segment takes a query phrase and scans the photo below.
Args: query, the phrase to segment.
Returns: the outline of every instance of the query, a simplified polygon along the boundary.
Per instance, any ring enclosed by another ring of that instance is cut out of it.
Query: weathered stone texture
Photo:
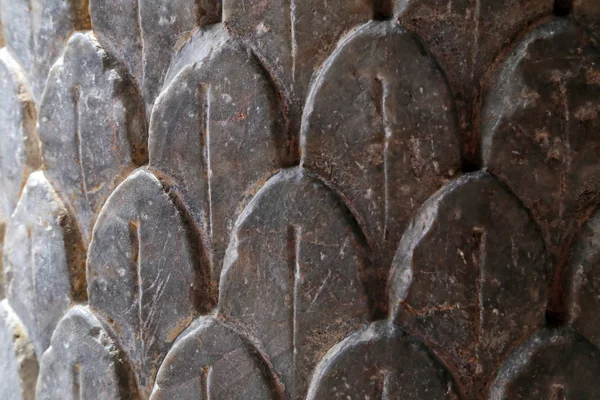
[[[304,399],[313,368],[328,349],[366,320],[369,314],[368,301],[360,278],[368,276],[370,266],[366,244],[349,212],[336,196],[321,182],[300,169],[286,170],[270,179],[246,208],[236,224],[226,257],[221,279],[219,313],[242,325],[263,345],[276,373],[280,375],[286,388],[286,396],[291,399]]]
[[[11,305],[23,322],[35,347],[37,359],[41,358],[42,354],[49,346],[52,333],[57,323],[73,302],[85,300],[86,289],[84,255],[85,251],[74,229],[74,222],[43,173],[38,171],[30,175],[16,209],[6,227],[4,255],[4,268],[7,297]]]
[[[140,394],[145,398],[149,397],[159,365],[178,334],[190,324],[203,300],[203,282],[180,215],[156,178],[146,170],[137,170],[124,181],[113,193],[104,206],[95,225],[87,261],[88,292],[90,308],[109,324],[116,333],[118,343],[127,356],[136,375]]]
[[[132,394],[126,382],[128,377],[127,373],[123,366],[123,359],[118,348],[112,339],[97,319],[86,307],[76,306],[70,310],[59,323],[52,336],[51,345],[41,358],[39,376],[37,385],[36,400],[52,400],[56,399],[73,400],[110,400],[129,399]]]
[[[103,203],[123,177],[133,169],[135,163],[143,163],[147,158],[147,136],[144,109],[133,85],[116,61],[100,47],[92,33],[76,33],[71,38],[63,55],[51,70],[41,103],[38,121],[46,173],[76,217],[84,239],[88,243],[94,221]]]
[[[38,371],[38,365],[33,346],[29,339],[26,329],[5,299],[0,302],[0,398],[8,400],[34,400],[35,396],[35,384]]]
[[[446,364],[455,368],[459,379],[472,391],[472,397],[481,392],[497,365],[520,339],[543,326],[547,299],[548,258],[541,233],[517,199],[487,173],[480,172],[464,176],[450,183],[425,202],[403,237],[394,260],[389,284],[391,307],[395,321],[434,348]]]
[[[177,192],[202,234],[216,290],[218,286],[224,256],[234,224],[243,207],[263,183],[283,166],[290,163],[290,142],[287,137],[283,108],[268,76],[252,54],[232,38],[222,24],[198,31],[176,56],[167,76],[164,90],[157,100],[151,119],[149,143],[150,166],[167,175],[165,180],[169,187]]]

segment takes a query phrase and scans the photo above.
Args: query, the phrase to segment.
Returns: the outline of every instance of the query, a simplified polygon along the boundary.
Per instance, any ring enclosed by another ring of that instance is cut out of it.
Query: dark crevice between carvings
[[[572,8],[572,0],[555,0],[553,13],[557,16],[562,17],[568,16],[571,12]]]
[[[393,18],[393,0],[374,0],[373,11],[373,20],[382,21],[389,20]]]

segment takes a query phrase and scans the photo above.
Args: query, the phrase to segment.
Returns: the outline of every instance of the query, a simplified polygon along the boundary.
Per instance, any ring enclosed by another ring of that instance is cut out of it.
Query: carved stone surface
[[[0,162],[0,181],[2,189],[0,191],[0,221],[7,221],[16,206],[20,193],[29,173],[41,166],[41,155],[35,127],[35,107],[22,69],[5,48],[0,51],[0,102],[0,125],[1,129]]]
[[[167,182],[179,195],[205,237],[204,243],[212,266],[212,278],[218,288],[222,263],[232,229],[238,214],[260,185],[285,163],[290,143],[286,141],[285,124],[279,99],[265,72],[252,54],[233,40],[221,24],[197,33],[176,57],[167,79],[168,84],[157,101],[152,115],[149,141],[150,165],[168,175]]]
[[[237,222],[227,253],[222,274],[219,304],[221,314],[240,323],[263,345],[276,373],[281,376],[288,399],[304,398],[313,368],[328,349],[365,321],[369,313],[367,298],[360,277],[368,274],[367,248],[349,212],[326,186],[300,169],[290,169],[282,172],[269,180],[248,206]]]
[[[291,120],[295,133],[299,128],[302,105],[307,95],[310,80],[313,74],[332,51],[338,41],[345,33],[361,23],[367,22],[373,15],[372,1],[358,0],[334,1],[310,0],[263,0],[252,3],[246,0],[223,0],[223,18],[228,27],[250,45],[271,72],[288,99],[290,108]]]
[[[478,394],[486,381],[511,347],[523,337],[533,332],[544,324],[544,313],[547,301],[547,254],[541,234],[517,199],[487,173],[480,172],[466,175],[450,183],[425,203],[403,237],[394,261],[389,284],[392,311],[396,321],[435,349],[446,364],[455,368],[463,384]]]
[[[567,301],[569,312],[569,318],[574,327],[600,349],[600,322],[597,317],[600,313],[600,211],[597,210],[584,224],[573,243],[569,260],[567,273],[568,285],[567,290],[568,294]]]
[[[86,288],[84,258],[85,250],[75,234],[73,221],[62,203],[41,171],[30,175],[14,214],[7,226],[4,254],[4,265],[8,300],[23,322],[35,347],[37,359],[41,358],[43,352],[48,348],[53,330],[60,319],[74,301],[86,300]]]
[[[56,399],[71,400],[108,400],[129,399],[131,394],[126,383],[127,373],[124,371],[122,357],[114,342],[97,319],[86,307],[76,306],[70,310],[59,323],[52,337],[51,345],[41,358],[39,375],[36,394],[36,400],[52,400]]]
[[[35,397],[35,384],[38,371],[38,367],[33,346],[28,337],[26,329],[22,324],[18,317],[8,304],[7,300],[0,301],[0,398],[7,400],[33,400]]]
[[[258,352],[249,341],[221,321],[213,317],[202,317],[183,333],[174,345],[161,366],[151,400],[169,400],[174,398],[183,400],[236,399],[258,400],[279,399],[281,395],[281,388],[276,384],[274,376],[268,376],[268,369]]]
[[[47,175],[76,216],[85,241],[88,241],[93,222],[103,203],[119,182],[133,167],[134,162],[140,163],[147,159],[146,139],[147,135],[143,106],[135,88],[118,65],[98,44],[92,33],[76,33],[70,39],[64,54],[51,70],[40,108],[38,119],[40,136]]]
[[[575,232],[587,210],[596,204],[600,187],[600,153],[596,150],[600,143],[600,54],[598,44],[569,20],[557,19],[531,32],[506,61],[496,77],[495,83],[486,96],[482,118],[482,152],[484,164],[501,177],[532,211],[546,235],[550,249],[557,257],[562,250],[561,246]]]
[[[181,218],[159,181],[150,173],[139,169],[126,179],[113,193],[104,206],[95,225],[87,261],[88,294],[90,307],[115,330],[121,349],[126,353],[137,378],[140,394],[146,399],[149,395],[160,363],[178,334],[191,322],[203,300],[203,283]]]
[[[313,377],[307,398],[311,400],[322,399],[447,399],[459,399],[456,386],[451,376],[425,345],[406,334],[389,322],[377,322],[353,334],[332,348],[318,366]]]
[[[572,11],[576,19],[586,27],[598,38],[600,38],[600,3],[594,0],[572,0]]]
[[[514,353],[499,370],[494,381],[488,399],[493,400],[515,400],[560,399],[571,400],[596,398],[600,392],[600,351],[585,339],[567,329],[546,329],[535,335],[516,349]]]
[[[359,28],[343,40],[325,64],[322,71],[315,80],[306,104],[303,118],[302,139],[303,164],[340,189],[352,209],[357,210],[359,220],[378,249],[383,266],[388,266],[408,222],[419,205],[441,186],[445,180],[454,175],[460,167],[460,149],[452,98],[442,74],[426,53],[415,37],[393,22],[372,22]],[[409,56],[411,63],[403,62]]]
[[[171,61],[171,57],[186,37],[199,25],[217,22],[220,18],[220,0],[90,0],[90,11],[95,31],[101,43],[116,54],[127,66],[131,74],[135,76],[143,87],[144,97],[149,111],[160,91],[163,79]]]
[[[63,51],[70,35],[77,29],[89,29],[90,24],[87,6],[88,0],[1,0],[0,4],[2,8],[2,26],[8,49],[12,52],[25,70],[32,87],[35,98],[40,100],[47,75],[52,65]]]

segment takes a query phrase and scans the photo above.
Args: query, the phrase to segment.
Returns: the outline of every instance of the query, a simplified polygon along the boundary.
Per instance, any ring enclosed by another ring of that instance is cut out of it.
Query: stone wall
[[[0,400],[17,399],[384,399],[531,399],[572,400],[600,398],[600,105],[600,0],[0,0],[0,251]]]

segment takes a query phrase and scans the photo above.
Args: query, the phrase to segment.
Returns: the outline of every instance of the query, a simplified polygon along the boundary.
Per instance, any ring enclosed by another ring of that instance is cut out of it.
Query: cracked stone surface
[[[41,358],[39,376],[37,385],[36,400],[62,399],[67,400],[108,400],[129,399],[132,394],[126,382],[127,374],[124,368],[121,354],[117,346],[98,320],[85,306],[74,306],[59,323],[52,336],[51,345]]]
[[[85,251],[74,227],[74,221],[42,172],[38,171],[30,175],[14,213],[6,228],[4,250],[4,269],[7,297],[11,305],[22,321],[35,348],[37,359],[41,358],[42,354],[49,346],[52,333],[61,317],[74,302],[85,300],[86,296],[85,263]]]
[[[389,285],[392,314],[396,322],[432,347],[443,360],[454,369],[462,383],[473,391],[472,396],[480,392],[500,361],[504,358],[515,343],[544,325],[544,314],[547,302],[547,280],[548,258],[541,234],[518,200],[489,174],[480,172],[466,175],[450,183],[425,202],[403,237],[394,260]]]
[[[263,345],[276,373],[280,375],[286,390],[287,399],[304,399],[313,368],[328,349],[365,321],[369,314],[368,301],[360,278],[368,275],[369,264],[366,245],[348,211],[334,194],[321,182],[300,169],[286,170],[270,179],[247,207],[237,223],[227,253],[221,279],[219,314],[239,323],[257,340]]]
[[[235,399],[264,400],[281,398],[282,387],[276,384],[275,377],[269,375],[268,370],[259,353],[246,338],[218,319],[209,316],[200,318],[182,334],[165,358],[157,377],[151,400],[164,400],[176,398],[182,400]]]
[[[183,222],[179,213],[155,176],[144,170],[137,170],[116,189],[104,206],[95,225],[87,262],[88,293],[90,308],[117,333],[117,341],[127,356],[136,377],[140,394],[145,398],[149,396],[160,363],[178,334],[191,323],[203,301],[201,274]]]
[[[63,55],[51,70],[38,114],[39,134],[41,140],[46,174],[75,216],[86,244],[89,240],[93,223],[103,203],[121,180],[134,168],[134,164],[144,162],[147,158],[147,133],[143,106],[135,87],[115,60],[101,48],[92,33],[76,33],[70,39]]]

